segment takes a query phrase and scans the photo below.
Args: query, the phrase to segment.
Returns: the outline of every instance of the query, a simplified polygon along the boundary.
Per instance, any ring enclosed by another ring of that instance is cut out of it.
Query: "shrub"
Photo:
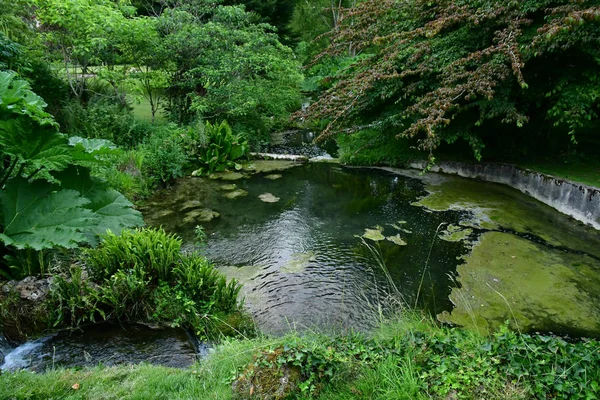
[[[140,229],[133,231],[124,231],[119,236],[109,233],[102,238],[102,243],[96,248],[85,251],[85,262],[95,282],[91,283],[81,279],[81,269],[72,269],[70,278],[58,277],[53,293],[53,300],[57,310],[55,317],[56,324],[69,322],[74,325],[87,321],[94,321],[99,315],[104,319],[150,320],[170,323],[177,326],[183,325],[194,328],[199,334],[207,336],[225,330],[221,321],[228,321],[226,331],[238,332],[237,325],[247,333],[248,318],[228,318],[239,313],[240,303],[236,300],[242,286],[235,280],[229,281],[198,253],[186,254],[181,253],[181,239],[160,229]]]
[[[180,253],[182,241],[173,234],[168,234],[162,229],[138,229],[133,231],[125,230],[119,236],[109,232],[103,237],[100,245],[96,248],[85,251],[87,265],[94,276],[100,279],[110,278],[120,270],[130,271],[140,278],[147,276],[155,281],[162,280],[169,281],[172,277],[172,270],[180,258]]]
[[[189,160],[185,149],[184,132],[176,127],[172,124],[168,124],[156,129],[150,137],[139,147],[144,157],[143,168],[143,172],[147,179],[161,183],[166,183],[172,180],[183,176],[184,169]]]
[[[204,130],[205,142],[199,141],[199,145],[196,151],[197,157],[196,161],[200,167],[199,172],[201,174],[217,171],[222,171],[229,168],[241,169],[242,166],[235,162],[245,156],[248,151],[248,145],[246,140],[240,135],[233,134],[232,129],[226,121],[223,121],[219,124],[213,124],[207,122]]]

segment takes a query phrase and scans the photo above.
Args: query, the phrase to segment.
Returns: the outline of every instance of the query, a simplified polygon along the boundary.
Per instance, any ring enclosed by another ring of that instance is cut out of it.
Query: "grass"
[[[580,183],[598,188],[600,188],[600,160],[587,160],[583,161],[579,161],[558,163],[546,162],[548,163],[528,163],[520,164],[521,167],[534,170],[542,173]]]
[[[600,395],[600,343],[594,341],[568,342],[554,336],[522,335],[502,329],[490,338],[459,329],[440,328],[430,319],[409,311],[401,317],[383,321],[379,327],[368,335],[350,334],[333,337],[312,333],[304,334],[292,333],[280,338],[259,337],[249,340],[229,340],[221,344],[214,353],[201,363],[189,369],[181,370],[145,365],[75,370],[57,369],[39,375],[28,372],[6,373],[0,376],[0,399],[231,399],[235,398],[350,399],[425,399],[430,398],[451,399],[516,399],[523,398],[592,399]],[[265,372],[271,372],[273,376],[269,382],[275,382],[271,395],[278,388],[284,365],[302,372],[298,386],[288,392],[289,396],[271,397],[257,389]],[[245,375],[255,386],[244,386],[235,393],[231,383],[237,378]],[[311,385],[304,385],[310,379]]]
[[[150,103],[147,98],[138,96],[140,101],[133,101],[131,104],[132,108],[132,112],[135,117],[141,120],[152,121],[152,116]],[[163,112],[162,113],[163,108],[160,106],[156,113],[155,122],[163,122],[165,119]]]

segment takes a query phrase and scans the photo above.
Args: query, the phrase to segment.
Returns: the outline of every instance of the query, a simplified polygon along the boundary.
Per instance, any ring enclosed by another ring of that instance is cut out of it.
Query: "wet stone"
[[[279,201],[280,199],[281,198],[277,197],[270,193],[265,193],[260,195],[259,194],[259,199],[264,202],[269,203],[275,203]]]
[[[245,178],[245,175],[241,173],[237,172],[231,172],[225,171],[227,172],[217,172],[209,175],[209,178],[215,180],[234,181],[239,180]]]
[[[223,195],[223,196],[229,199],[235,199],[239,197],[243,197],[248,195],[248,192],[242,189],[237,189],[224,194]]]
[[[219,217],[220,215],[219,213],[210,209],[203,209],[199,210],[195,210],[187,213],[183,220],[184,223],[191,223],[208,222],[214,219]]]
[[[191,209],[200,208],[202,205],[200,201],[196,200],[189,200],[182,204],[181,209],[182,212],[186,210]]]

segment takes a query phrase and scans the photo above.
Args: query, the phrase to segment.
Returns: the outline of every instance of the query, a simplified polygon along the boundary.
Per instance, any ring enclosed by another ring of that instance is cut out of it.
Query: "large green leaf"
[[[11,72],[0,71],[0,116],[3,119],[10,115],[25,115],[42,125],[57,125],[52,116],[43,110],[47,105],[40,96],[31,91],[31,87],[26,81],[17,79],[15,73]]]
[[[0,236],[0,240],[19,249],[30,248],[37,250],[56,247],[74,248],[79,243],[87,240],[84,233],[94,229],[98,219],[90,209],[83,207],[91,202],[82,197],[79,192],[72,190],[56,190],[55,186],[45,181],[30,182],[20,177],[16,177],[6,184],[4,191],[0,192],[0,202],[3,212],[3,221],[4,231]]]
[[[103,139],[90,139],[74,136],[75,137],[70,137],[68,141],[70,146],[72,146],[72,157],[75,162],[90,162],[94,163],[103,162],[102,156],[118,154],[122,151],[110,141]]]
[[[0,150],[3,154],[15,157],[21,162],[28,164],[36,168],[44,168],[48,170],[59,170],[65,168],[71,159],[70,151],[65,136],[57,132],[54,128],[41,126],[27,117],[19,116],[20,117],[8,120],[0,121]]]
[[[141,213],[133,208],[133,204],[126,199],[122,194],[115,190],[108,188],[106,183],[96,178],[91,177],[89,169],[79,166],[71,166],[63,171],[54,173],[53,176],[61,182],[61,187],[65,189],[76,190],[84,197],[90,201],[85,207],[92,211],[97,218],[96,224],[89,232],[87,241],[94,245],[97,243],[96,235],[105,234],[108,229],[117,234],[123,229],[140,226],[144,224]]]

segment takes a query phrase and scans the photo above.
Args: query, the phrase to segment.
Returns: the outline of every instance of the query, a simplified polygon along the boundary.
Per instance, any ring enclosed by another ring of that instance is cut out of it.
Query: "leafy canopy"
[[[572,135],[589,120],[597,119],[599,103],[598,76],[600,57],[600,7],[597,1],[535,0],[522,1],[462,0],[425,1],[369,0],[344,13],[337,30],[331,31],[331,44],[319,57],[347,55],[349,46],[358,54],[353,64],[333,77],[335,83],[309,108],[307,116],[314,121],[319,120],[327,122],[322,138],[342,132],[352,132],[363,126],[394,133],[401,137],[416,138],[422,150],[433,151],[442,141],[451,142],[462,139],[469,143],[479,159],[483,146],[484,125],[505,124],[518,128],[528,123],[542,123],[548,119],[558,126],[565,126]]]

